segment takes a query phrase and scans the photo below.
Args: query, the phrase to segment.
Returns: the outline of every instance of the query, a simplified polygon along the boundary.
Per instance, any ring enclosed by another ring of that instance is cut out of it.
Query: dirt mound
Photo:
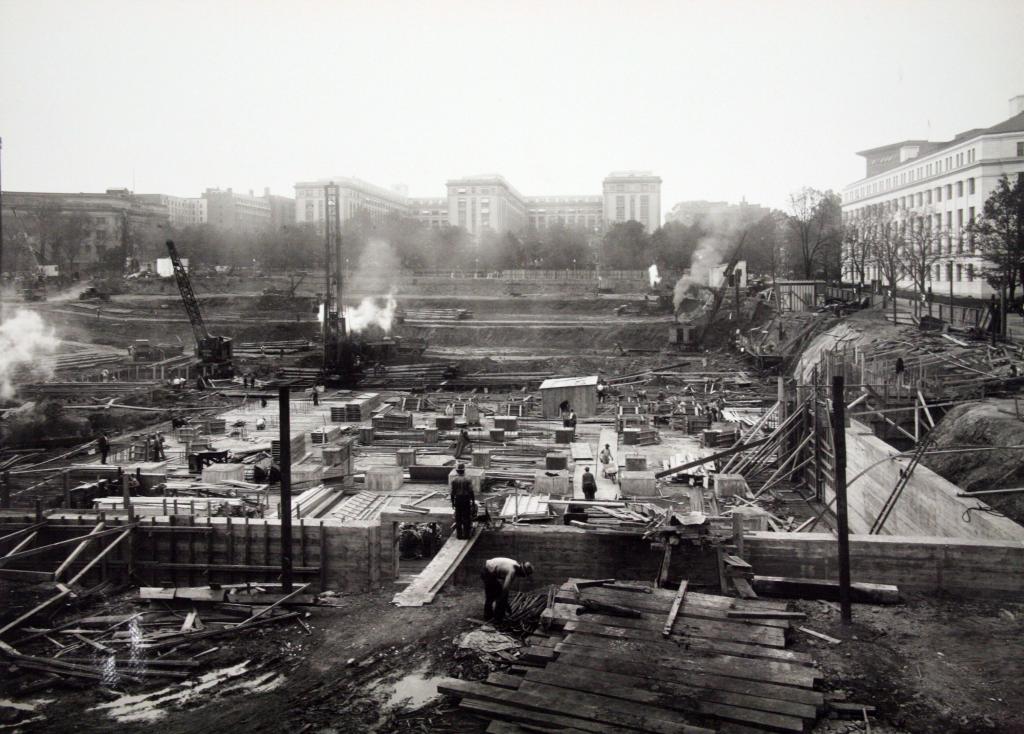
[[[990,399],[983,402],[955,406],[945,416],[935,431],[936,448],[999,447],[1024,446],[1024,422],[1018,416],[1014,399]],[[1024,448],[1002,450],[952,453],[926,456],[922,463],[948,480],[957,484],[966,492],[1018,487],[1024,485]],[[979,499],[1019,523],[1024,524],[1024,492],[1015,494],[985,495]]]

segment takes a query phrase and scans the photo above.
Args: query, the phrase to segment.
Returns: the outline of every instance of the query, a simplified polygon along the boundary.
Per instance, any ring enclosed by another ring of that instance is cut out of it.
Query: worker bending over
[[[497,557],[487,560],[481,573],[481,577],[484,583],[485,597],[484,620],[489,621],[493,618],[494,622],[501,623],[509,611],[508,596],[509,589],[513,580],[518,577],[527,577],[531,575],[533,570],[532,565],[528,562],[521,562],[505,557]]]
[[[457,467],[456,472],[457,476],[452,480],[450,497],[452,506],[455,512],[456,535],[458,539],[469,539],[472,534],[472,522],[476,512],[475,496],[471,480],[465,476],[465,465],[460,463]]]

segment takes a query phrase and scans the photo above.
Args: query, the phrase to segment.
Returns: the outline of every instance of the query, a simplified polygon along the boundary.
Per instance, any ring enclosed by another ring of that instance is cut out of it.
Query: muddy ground
[[[70,693],[38,692],[26,700],[43,701],[32,715],[46,718],[19,727],[24,732],[121,732],[143,734],[158,726],[163,734],[210,732],[483,732],[486,723],[459,711],[450,700],[432,697],[435,676],[481,679],[503,666],[454,647],[454,637],[477,626],[467,617],[480,616],[481,593],[475,588],[450,589],[425,608],[394,608],[389,602],[396,588],[386,586],[368,594],[340,596],[338,608],[310,608],[309,632],[298,626],[271,628],[244,639],[220,642],[220,649],[210,656],[209,669],[221,672],[221,679],[186,700],[150,707],[144,697],[126,700],[111,692],[93,688]],[[810,601],[793,603],[809,617],[800,625],[844,640],[836,647],[794,630],[791,648],[812,653],[824,673],[824,691],[841,700],[876,706],[870,731],[915,734],[1017,733],[1024,730],[1024,604],[916,597],[897,607],[855,605],[853,627],[841,626],[837,604]],[[867,731],[861,723],[824,719],[819,721],[816,732]],[[9,725],[15,715],[24,720],[30,713],[0,707]],[[110,609],[124,610],[126,602],[120,596],[110,601]]]

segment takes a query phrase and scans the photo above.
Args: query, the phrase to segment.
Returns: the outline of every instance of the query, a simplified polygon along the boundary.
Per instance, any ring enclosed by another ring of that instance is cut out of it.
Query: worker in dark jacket
[[[489,621],[493,618],[495,622],[501,623],[509,611],[508,596],[509,589],[513,580],[518,577],[528,577],[533,573],[532,565],[528,562],[520,562],[506,557],[495,557],[486,561],[481,572],[481,577],[484,583],[485,599],[484,620]]]
[[[585,467],[584,473],[582,475],[581,487],[586,501],[592,501],[596,499],[597,486],[595,477],[590,471],[589,467]]]
[[[105,432],[101,434],[97,441],[98,448],[101,456],[101,464],[106,464],[110,449],[109,440]]]
[[[454,459],[461,459],[462,455],[470,446],[472,442],[468,431],[464,428],[462,428],[458,437],[455,450]]]
[[[471,481],[465,475],[465,465],[460,463],[456,470],[457,476],[452,480],[450,497],[452,506],[455,512],[456,535],[458,539],[470,539],[472,532],[472,520],[476,513],[475,497]]]

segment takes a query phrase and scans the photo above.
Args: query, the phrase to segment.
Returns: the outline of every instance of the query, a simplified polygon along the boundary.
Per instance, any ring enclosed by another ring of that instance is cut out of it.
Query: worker
[[[613,459],[612,453],[610,450],[610,445],[606,443],[599,455],[599,460],[602,465],[602,473],[603,477],[607,478],[611,470]]]
[[[444,412],[446,416],[454,416],[454,403],[448,403],[445,408]]]
[[[319,393],[318,389],[316,385],[314,385],[312,391],[312,400],[313,406],[319,406]]]
[[[106,464],[110,449],[108,437],[104,431],[97,440],[98,447],[101,457],[101,464]]]
[[[585,467],[584,472],[582,476],[581,487],[586,501],[594,501],[596,498],[597,487],[596,480],[589,467]]]
[[[258,416],[255,422],[256,431],[257,430],[261,431],[266,429],[266,419],[262,416]]]
[[[568,411],[563,420],[563,427],[575,429],[577,422],[577,417],[570,404],[568,407]]]
[[[897,357],[895,364],[896,381],[898,387],[903,387],[905,366],[902,357]]]
[[[603,404],[605,402],[606,394],[606,389],[604,383],[599,380],[596,389],[598,402]]]
[[[472,534],[472,521],[476,511],[475,497],[471,481],[465,475],[465,464],[459,463],[456,469],[457,476],[452,480],[450,498],[452,506],[455,511],[456,534],[458,539],[469,539]]]
[[[459,459],[472,442],[468,432],[466,428],[462,428],[456,443],[454,458]]]
[[[501,623],[510,610],[508,602],[508,594],[512,581],[518,577],[527,577],[532,575],[533,569],[530,562],[520,562],[506,557],[495,557],[486,561],[481,572],[481,577],[484,583],[485,597],[484,620],[489,621],[493,618],[495,622]]]

